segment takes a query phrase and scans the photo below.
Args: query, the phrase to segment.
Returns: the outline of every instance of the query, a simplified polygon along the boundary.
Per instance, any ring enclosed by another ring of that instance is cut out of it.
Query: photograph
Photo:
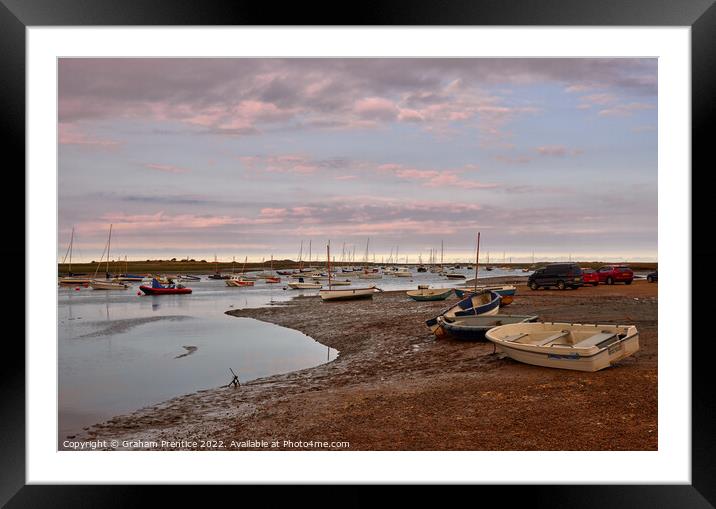
[[[659,451],[659,131],[660,59],[645,57],[207,57],[58,56],[55,83],[44,84],[56,94],[56,241],[57,451],[72,454],[93,451],[371,451]]]

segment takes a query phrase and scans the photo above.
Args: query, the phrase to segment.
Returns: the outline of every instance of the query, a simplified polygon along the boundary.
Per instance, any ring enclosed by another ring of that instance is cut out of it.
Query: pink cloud
[[[508,164],[526,164],[532,161],[530,157],[523,155],[512,156],[506,155],[495,155],[494,158],[496,161]]]
[[[547,146],[540,146],[535,149],[539,154],[545,156],[562,157],[566,155],[567,150],[564,146],[558,145],[551,145]]]
[[[378,166],[376,169],[381,172],[389,172],[394,176],[400,179],[409,180],[421,183],[422,186],[431,188],[452,186],[464,189],[484,189],[498,187],[494,184],[490,184],[461,178],[460,175],[466,171],[478,169],[475,165],[466,165],[463,169],[457,170],[429,170],[405,167],[398,164],[389,163]]]
[[[179,174],[188,173],[190,172],[190,170],[172,165],[166,164],[150,163],[143,165],[147,168],[167,173]]]
[[[376,97],[370,97],[359,100],[355,103],[354,110],[361,118],[376,120],[388,121],[395,120],[398,116],[399,110],[393,102],[384,98]]]
[[[535,148],[538,154],[542,156],[557,157],[563,157],[567,155],[571,155],[574,156],[583,154],[584,150],[577,148],[573,149],[569,149],[562,145],[548,145],[544,146],[540,146]]]
[[[66,123],[58,123],[59,144],[64,145],[77,145],[94,147],[106,149],[112,149],[117,148],[120,144],[120,142],[112,140],[104,139],[93,137],[81,131],[78,126]]]
[[[337,176],[336,175],[335,180],[346,181],[350,180],[354,180],[358,178],[358,176],[354,175],[340,175],[342,176]]]
[[[632,115],[634,111],[650,109],[654,108],[652,104],[634,102],[631,103],[619,105],[599,111],[598,116],[628,116]]]

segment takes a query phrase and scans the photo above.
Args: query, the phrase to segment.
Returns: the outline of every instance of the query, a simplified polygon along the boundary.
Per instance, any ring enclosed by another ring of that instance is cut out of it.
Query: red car
[[[596,272],[592,269],[588,269],[582,268],[582,277],[584,285],[591,284],[596,287],[599,283],[599,277]]]
[[[613,284],[617,282],[622,282],[628,285],[632,283],[634,276],[633,272],[629,267],[621,265],[613,265],[611,266],[605,266],[598,269],[597,272],[599,282],[609,284]]]

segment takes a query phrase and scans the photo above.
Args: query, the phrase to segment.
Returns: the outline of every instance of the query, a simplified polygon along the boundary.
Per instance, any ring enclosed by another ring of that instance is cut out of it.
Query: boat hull
[[[130,286],[120,282],[106,281],[90,281],[89,285],[92,289],[97,290],[125,290]]]
[[[292,288],[293,289],[321,289],[323,285],[316,283],[288,283],[288,287]]]
[[[412,290],[405,293],[412,299],[416,301],[439,301],[447,299],[452,293],[452,289],[421,289],[417,290]]]
[[[426,321],[426,324],[437,337],[445,334],[438,319],[440,316],[451,318],[462,316],[495,315],[499,312],[501,297],[497,294],[493,292],[483,292],[485,293],[473,294],[468,296],[452,306],[446,309],[436,317]]]
[[[250,280],[239,280],[231,279],[226,281],[226,285],[230,287],[250,287],[255,285],[255,282]]]
[[[157,295],[180,294],[188,294],[192,293],[192,289],[188,288],[155,288],[148,286],[143,285],[138,288],[145,294],[148,295]]]
[[[377,290],[373,288],[364,289],[352,289],[330,290],[320,290],[319,295],[323,301],[342,301],[349,300],[372,299],[373,295]]]
[[[442,317],[437,318],[441,326],[438,330],[444,333],[443,337],[449,337],[453,339],[464,341],[485,341],[485,336],[487,331],[495,327],[507,324],[533,322],[538,319],[538,315],[504,315],[496,314],[494,315],[465,317],[461,319],[457,319],[450,321],[446,320]]]
[[[543,367],[593,372],[609,367],[614,363],[633,354],[639,350],[639,334],[635,326],[614,326],[558,323],[536,323],[532,324],[519,324],[507,325],[490,329],[484,337],[493,342],[498,350],[516,361]],[[528,330],[530,326],[539,332],[541,326],[549,333],[562,328],[572,334],[600,336],[600,332],[607,336],[612,332],[622,332],[618,338],[608,338],[601,344],[596,344],[580,348],[580,341],[573,344],[552,344],[548,346],[506,340],[513,331]]]

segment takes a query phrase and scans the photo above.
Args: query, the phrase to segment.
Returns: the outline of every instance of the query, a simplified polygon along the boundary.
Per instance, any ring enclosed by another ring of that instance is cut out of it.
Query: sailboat
[[[328,283],[328,290],[319,290],[319,295],[323,301],[338,301],[347,300],[372,299],[374,293],[383,291],[373,286],[366,288],[344,289],[333,289],[331,274],[330,259],[330,243],[327,246],[327,261]]]
[[[215,253],[215,258],[214,262],[215,266],[215,273],[211,275],[208,276],[209,279],[219,280],[223,280],[228,279],[231,277],[228,275],[224,275],[219,272],[218,265],[218,260],[216,255]]]
[[[90,282],[90,278],[82,274],[78,275],[71,272],[72,264],[72,259],[74,236],[74,226],[71,233],[71,237],[68,249],[63,260],[62,264],[64,264],[69,254],[69,259],[68,276],[59,278],[58,283],[62,286],[88,286]]]
[[[106,248],[107,256],[106,280],[92,279],[89,284],[94,290],[124,290],[130,286],[122,282],[109,280],[109,273],[110,253],[111,241],[112,225],[110,225],[109,235]],[[102,256],[93,277],[96,278],[102,261]]]
[[[123,274],[121,274],[114,278],[115,281],[121,281],[140,282],[144,280],[145,276],[133,274],[128,274],[128,262],[125,254],[125,270]]]
[[[228,287],[239,287],[254,286],[255,282],[254,280],[251,280],[244,277],[244,274],[247,261],[247,256],[245,259],[241,274],[239,276],[235,276],[227,277],[228,278],[225,282]]]
[[[271,255],[270,270],[270,275],[265,278],[265,282],[271,284],[279,283],[281,282],[281,278],[277,276],[273,269],[273,255]]]

